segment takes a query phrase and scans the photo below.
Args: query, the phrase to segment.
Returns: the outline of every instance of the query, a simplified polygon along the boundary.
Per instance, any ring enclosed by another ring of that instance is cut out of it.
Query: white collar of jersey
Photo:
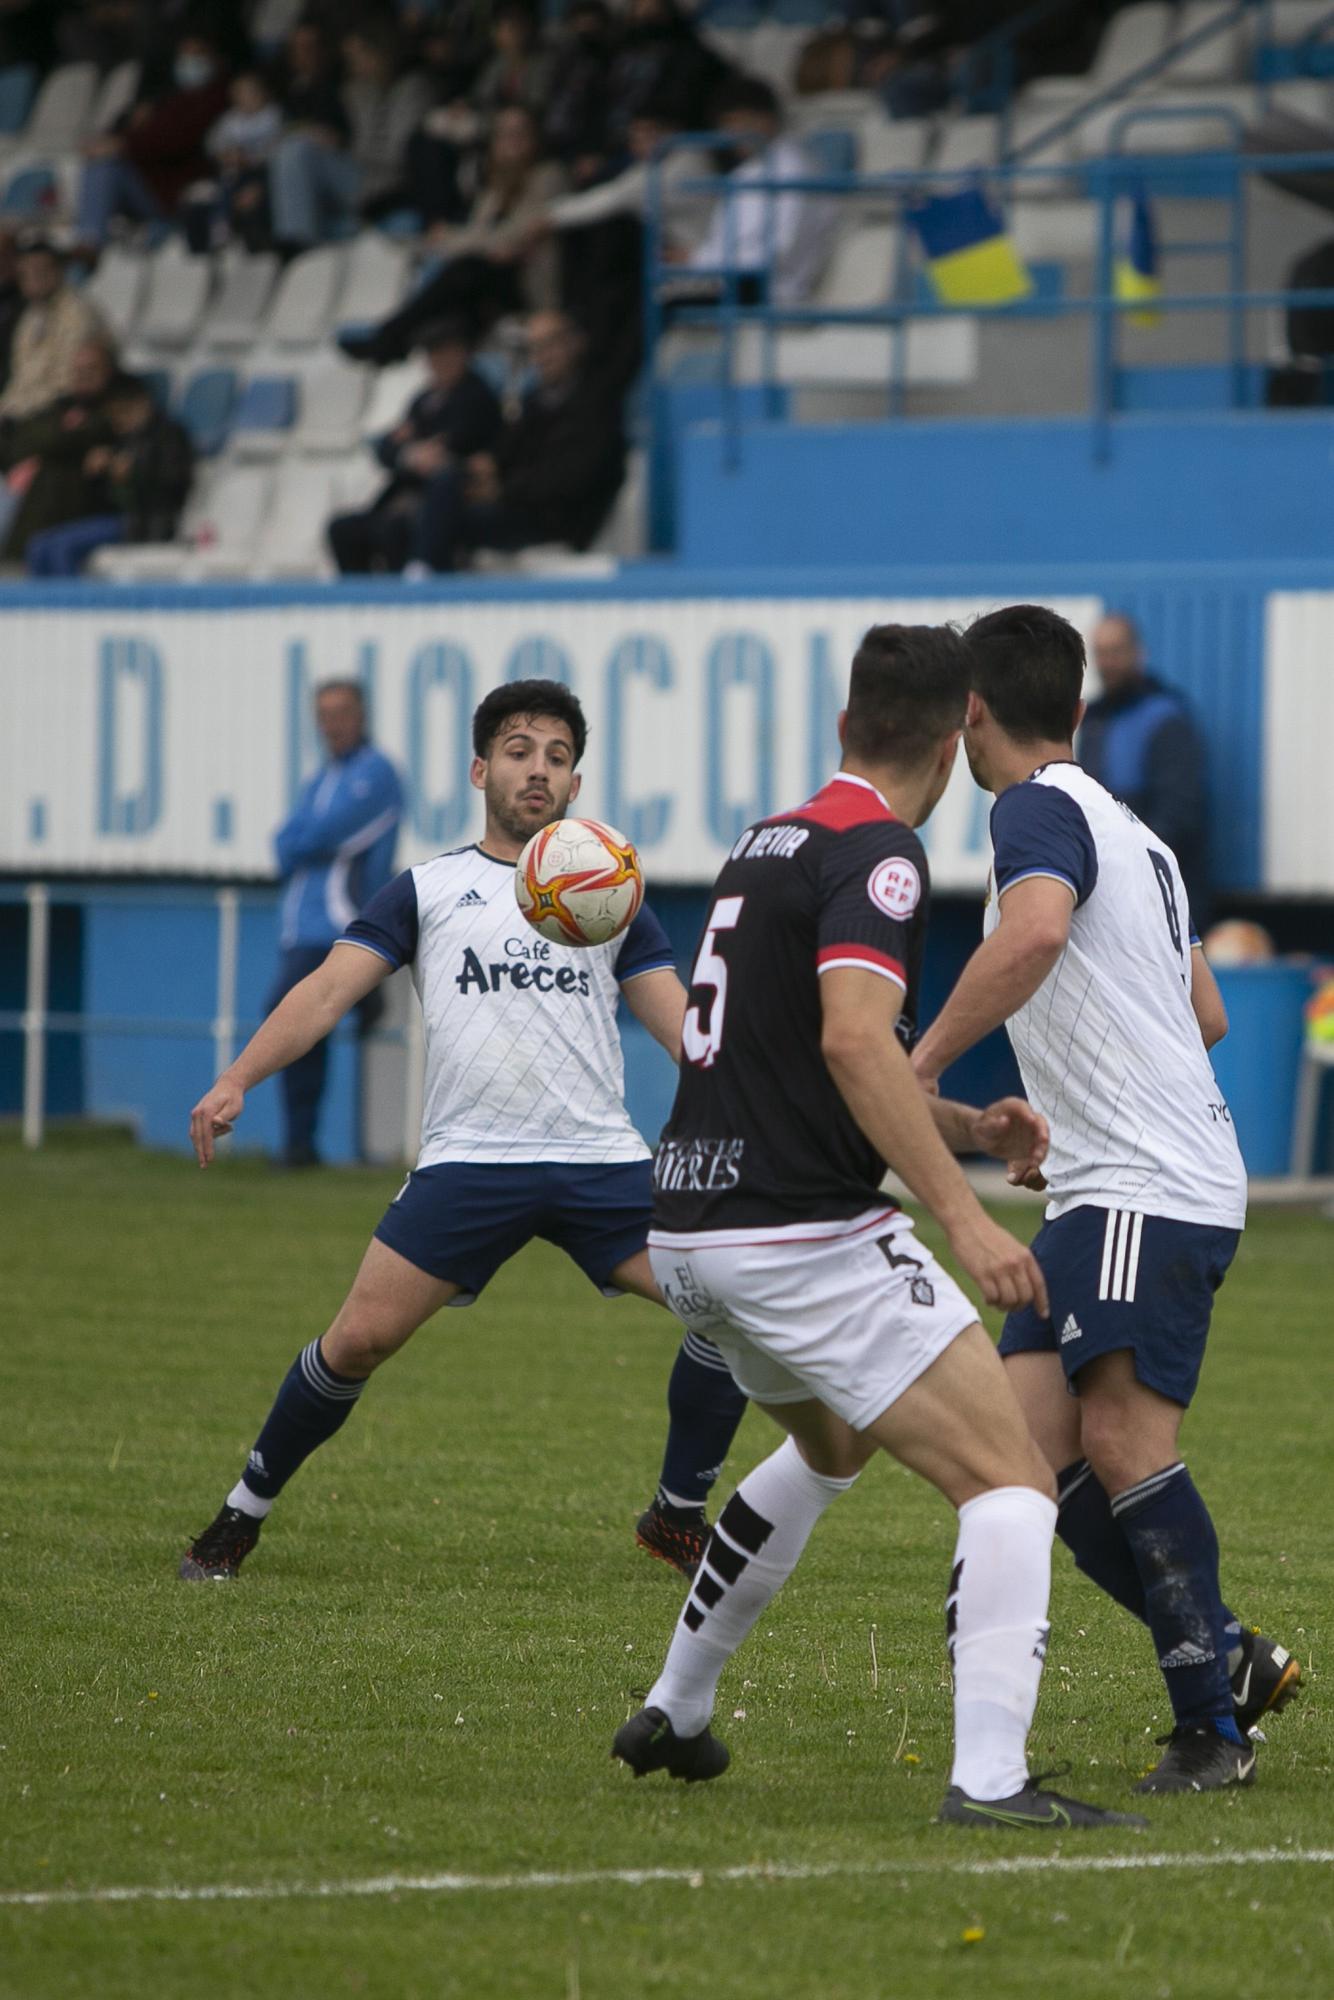
[[[835,773],[831,782],[839,782],[860,787],[872,793],[885,808],[887,812],[893,813],[893,809],[880,790],[868,780],[855,774],[840,771]]]

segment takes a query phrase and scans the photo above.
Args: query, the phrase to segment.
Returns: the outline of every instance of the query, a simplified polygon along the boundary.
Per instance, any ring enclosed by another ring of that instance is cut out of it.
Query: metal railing
[[[1108,155],[1080,163],[1011,163],[964,173],[926,169],[876,175],[815,173],[797,178],[736,180],[725,175],[663,183],[662,163],[673,150],[703,151],[726,143],[724,135],[696,134],[665,142],[651,175],[646,220],[644,317],[650,388],[660,387],[664,333],[679,327],[711,330],[718,338],[720,413],[725,464],[738,463],[745,420],[740,389],[753,385],[769,418],[779,408],[778,334],[785,329],[841,327],[879,329],[890,334],[885,413],[892,419],[904,415],[907,383],[906,331],[913,323],[993,314],[998,308],[940,301],[922,283],[926,260],[912,250],[911,210],[927,196],[981,183],[1002,205],[1026,190],[1062,184],[1098,206],[1093,290],[1084,294],[1021,298],[1003,306],[1007,319],[1064,317],[1092,322],[1093,344],[1089,408],[1091,446],[1096,456],[1106,455],[1116,413],[1120,331],[1129,314],[1217,313],[1224,316],[1232,405],[1245,403],[1246,314],[1295,306],[1334,307],[1334,289],[1247,289],[1245,281],[1246,192],[1256,177],[1334,173],[1334,152],[1245,154],[1235,148],[1176,154],[1127,153],[1118,148],[1132,126],[1157,119],[1197,117],[1228,125],[1236,141],[1243,130],[1233,107],[1202,100],[1196,107],[1134,105],[1116,122]],[[737,201],[768,194],[764,266],[773,266],[777,198],[793,194],[861,203],[873,196],[884,215],[877,225],[899,233],[888,297],[872,306],[778,305],[769,297],[743,302],[752,274],[735,267]],[[1227,205],[1228,235],[1163,244],[1164,256],[1214,254],[1226,260],[1226,283],[1207,292],[1163,288],[1151,301],[1118,295],[1115,284],[1118,206],[1142,190],[1157,198],[1208,196]],[[669,203],[708,196],[723,203],[723,263],[710,271],[688,269],[662,255]],[[740,341],[752,330],[759,335],[760,369],[747,386],[738,379]],[[654,451],[664,450],[662,398],[650,396]],[[710,301],[678,297],[683,278],[715,288]]]

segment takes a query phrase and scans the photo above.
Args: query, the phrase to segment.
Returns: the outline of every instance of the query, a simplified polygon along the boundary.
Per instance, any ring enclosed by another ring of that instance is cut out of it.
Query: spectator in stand
[[[348,137],[345,145],[331,126],[307,126],[282,138],[270,167],[270,197],[275,237],[281,247],[292,252],[319,242],[357,217],[379,214],[399,198],[406,145],[430,105],[430,85],[420,74],[398,74],[398,43],[392,27],[370,20],[343,38],[342,53],[346,77],[342,94]]]
[[[202,254],[232,236],[252,252],[261,249],[268,235],[267,167],[282,130],[283,116],[268,80],[257,70],[238,73],[230,85],[230,107],[206,135],[205,146],[216,172],[216,179],[193,185],[183,203],[185,232],[193,250]]]
[[[346,145],[350,129],[335,57],[321,25],[311,20],[299,20],[290,31],[274,74],[275,91],[283,110],[287,137],[310,137],[333,147]]]
[[[472,346],[465,323],[454,319],[427,329],[420,342],[431,373],[431,384],[414,398],[399,424],[375,444],[376,455],[391,477],[370,508],[334,517],[328,525],[328,539],[340,573],[400,572],[410,557],[421,499],[428,480],[493,447],[502,427],[502,410],[492,388],[473,366]]]
[[[105,415],[110,437],[87,450],[82,469],[89,486],[86,515],[30,535],[25,553],[29,570],[35,577],[68,578],[78,575],[90,555],[100,546],[171,541],[193,478],[194,451],[184,427],[156,407],[149,385],[131,376],[118,376],[106,391]]]
[[[613,43],[611,15],[603,0],[576,0],[561,22],[542,111],[544,143],[551,155],[562,163],[573,186],[588,186],[604,169],[609,151],[608,104]]]
[[[26,303],[18,275],[19,260],[17,231],[13,228],[0,225],[0,394],[9,380],[14,333]]]
[[[429,480],[417,518],[409,575],[452,570],[477,547],[512,551],[552,541],[585,549],[601,527],[624,477],[625,450],[620,401],[587,365],[584,339],[572,320],[557,311],[535,314],[528,325],[528,346],[537,380],[524,399],[520,413],[504,430],[493,454],[481,453]]]
[[[493,119],[502,109],[514,107],[525,109],[540,119],[546,101],[552,59],[540,45],[538,18],[521,0],[504,0],[492,16],[491,36],[494,53],[477,78],[471,92],[472,102],[483,120]]]
[[[88,342],[106,338],[106,330],[94,304],[67,283],[64,260],[54,244],[39,236],[20,240],[17,277],[24,304],[13,330],[9,379],[0,400],[0,420],[24,418],[48,406],[73,389],[76,357]]]
[[[1207,851],[1208,816],[1204,742],[1183,697],[1148,669],[1140,632],[1132,619],[1121,612],[1102,617],[1093,634],[1092,649],[1103,692],[1088,705],[1079,738],[1079,759],[1084,768],[1127,806],[1172,849],[1178,860],[1189,896],[1193,926],[1201,933],[1208,920],[1211,895]]]
[[[545,211],[544,225],[555,231],[561,260],[562,296],[578,302],[581,321],[588,332],[590,354],[610,385],[627,390],[642,359],[642,295],[644,235],[653,162],[660,146],[682,133],[681,117],[671,106],[649,106],[629,124],[629,163],[616,175],[584,190],[556,198]],[[683,181],[711,179],[714,169],[707,157],[691,148],[666,153],[658,168],[661,236],[677,255],[687,257],[708,226],[709,203],[676,193]]]
[[[294,986],[319,967],[356,913],[390,880],[403,800],[399,775],[391,761],[369,742],[364,694],[356,681],[328,681],[315,692],[316,720],[329,760],[306,784],[291,815],[275,834],[276,863],[286,890],[281,904],[279,969],[264,1011],[271,1012]],[[323,1041],[282,1072],[281,1084],[285,1133],[282,1163],[292,1169],[318,1167],[317,1122],[327,1069],[327,1041]],[[360,1033],[367,1034],[383,1009],[383,995],[374,991],[356,1010]]]
[[[485,125],[468,97],[477,64],[451,31],[437,23],[422,43],[422,72],[434,102],[406,147],[401,205],[416,212],[429,232],[440,224],[461,224],[466,218],[475,186],[477,157],[485,139]]]
[[[720,272],[735,271],[742,303],[802,304],[810,297],[825,265],[837,218],[830,202],[804,192],[770,192],[758,190],[719,200],[705,237],[686,256],[669,248],[668,258],[702,274],[715,290]],[[738,76],[721,90],[714,115],[719,129],[728,135],[736,165],[729,180],[742,190],[751,182],[797,180],[814,176],[818,171],[796,140],[784,135],[778,102],[769,85],[757,79]]]
[[[81,343],[72,354],[66,389],[47,406],[5,427],[0,447],[0,468],[5,473],[4,559],[23,560],[31,537],[89,513],[94,493],[85,467],[88,453],[112,438],[107,412],[117,375],[114,349],[104,335]]]
[[[105,243],[112,220],[121,214],[159,227],[174,218],[186,188],[207,175],[209,163],[204,147],[205,135],[227,109],[228,83],[226,68],[216,45],[203,31],[186,30],[176,45],[170,81],[159,93],[138,100],[110,132],[96,135],[85,142],[75,228],[82,244],[94,250]]]
[[[339,345],[353,358],[383,364],[405,357],[426,325],[446,316],[463,315],[477,333],[488,328],[500,314],[555,305],[559,288],[558,260],[544,228],[544,214],[564,184],[558,166],[540,159],[540,132],[532,113],[514,105],[496,114],[486,177],[465,227],[433,231],[432,246],[447,252],[450,261],[396,312],[369,332],[339,335]]]
[[[631,0],[611,70],[609,85],[609,139],[614,148],[624,146],[630,124],[649,105],[671,103],[679,111],[684,129],[709,130],[711,108],[728,75],[730,66],[701,40],[692,23],[673,0]]]

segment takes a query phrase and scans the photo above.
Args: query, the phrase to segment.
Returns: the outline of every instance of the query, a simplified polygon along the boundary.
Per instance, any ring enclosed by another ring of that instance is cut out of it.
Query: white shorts
[[[893,1403],[979,1315],[960,1289],[916,1238],[910,1218],[898,1211],[875,1210],[842,1222],[678,1234],[652,1229],[648,1246],[654,1275],[671,1309],[689,1329],[708,1338],[721,1350],[739,1387],[754,1400],[775,1405],[817,1398],[853,1427],[863,1429]]]

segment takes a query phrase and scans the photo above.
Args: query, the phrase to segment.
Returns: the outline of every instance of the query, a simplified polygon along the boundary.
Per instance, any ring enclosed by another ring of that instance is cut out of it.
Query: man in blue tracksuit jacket
[[[1089,704],[1079,736],[1078,755],[1083,767],[1136,814],[1176,854],[1188,892],[1192,919],[1198,930],[1207,922],[1210,897],[1207,842],[1208,811],[1204,743],[1183,697],[1147,669],[1139,629],[1125,614],[1113,613],[1102,618],[1093,633],[1092,652],[1104,692]]]
[[[281,908],[279,969],[265,1011],[323,962],[330,948],[365,903],[390,880],[403,803],[401,781],[393,763],[367,741],[364,696],[355,681],[329,681],[316,690],[316,722],[328,752],[328,763],[303,787],[294,811],[275,833],[278,872],[286,886]],[[293,1167],[318,1164],[316,1126],[327,1066],[327,1043],[321,1043],[281,1073],[286,1129],[283,1159]],[[384,1004],[377,992],[358,1010],[361,1032],[367,1032]]]

